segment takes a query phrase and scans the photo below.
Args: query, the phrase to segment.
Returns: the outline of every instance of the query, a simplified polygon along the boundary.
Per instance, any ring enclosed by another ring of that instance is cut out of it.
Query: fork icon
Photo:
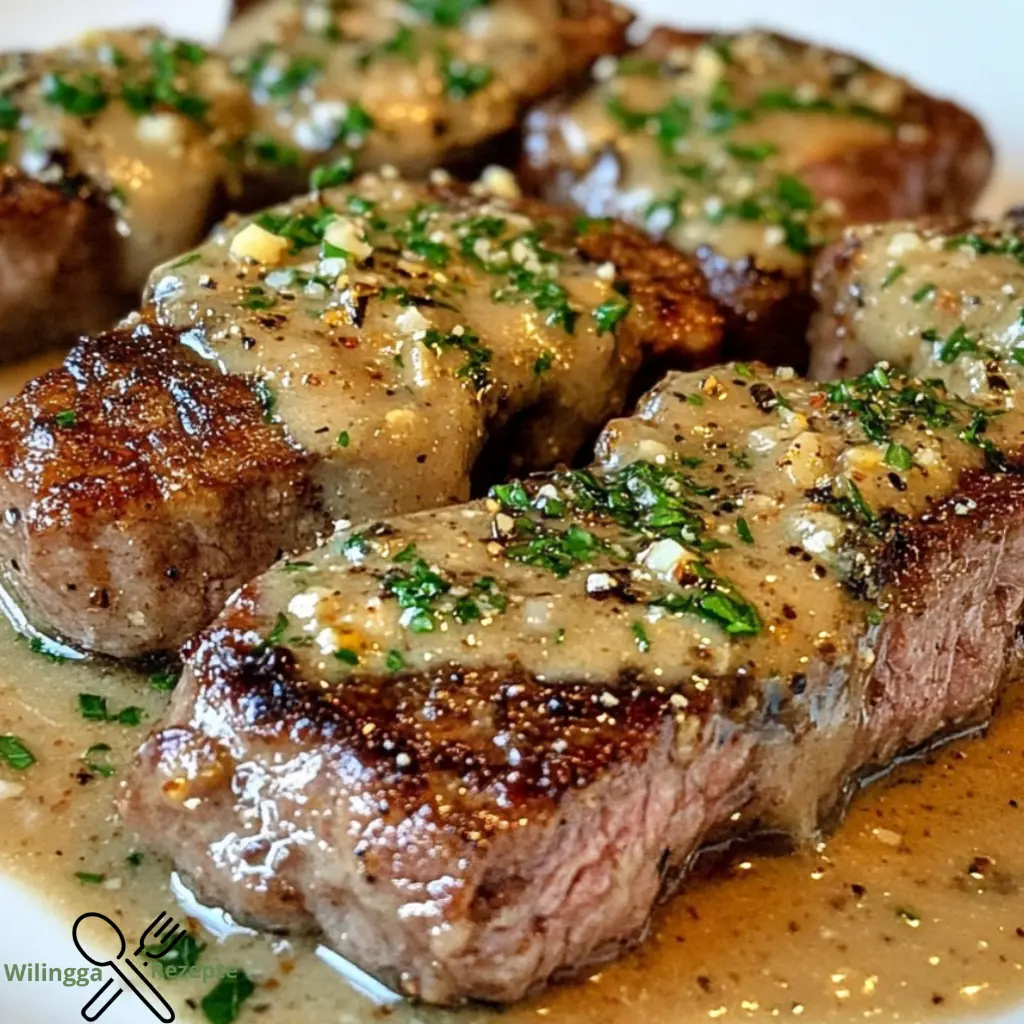
[[[117,978],[108,978],[81,1010],[82,1017],[89,1022],[95,1021],[107,1010],[126,988],[135,994],[162,1024],[171,1024],[175,1019],[175,1012],[134,961],[142,953],[148,958],[156,960],[166,956],[187,932],[175,924],[173,917],[162,912],[143,931],[138,946],[131,957],[127,957],[125,937],[116,923],[100,913],[92,912],[80,915],[73,925],[72,938],[78,950],[86,960],[99,967],[109,967]],[[121,947],[111,960],[108,953],[88,950],[86,935],[78,933],[81,926],[91,919],[104,922],[119,941]],[[145,944],[150,935],[161,943],[154,951],[145,950]],[[147,967],[150,959],[144,959],[141,966]]]
[[[150,959],[161,959],[172,950],[175,946],[187,933],[185,928],[177,925],[173,917],[161,911],[141,934],[138,945],[133,955],[137,957],[142,952]],[[152,932],[152,939],[159,939],[159,945],[153,949],[146,948],[146,943]]]

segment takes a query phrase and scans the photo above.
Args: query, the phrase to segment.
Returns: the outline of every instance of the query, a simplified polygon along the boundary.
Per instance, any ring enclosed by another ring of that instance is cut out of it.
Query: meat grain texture
[[[248,584],[194,644],[167,718],[143,747],[120,800],[126,821],[185,872],[201,898],[266,927],[319,933],[331,947],[407,995],[436,1003],[516,1000],[553,979],[617,954],[641,935],[656,900],[706,842],[768,829],[803,838],[842,803],[859,774],[935,737],[986,719],[1017,659],[1016,627],[1024,602],[1024,485],[1016,467],[1024,423],[994,400],[968,405],[935,384],[878,369],[842,386],[825,388],[764,370],[730,364],[702,374],[671,374],[642,402],[638,415],[607,427],[595,466],[496,487],[485,502],[363,524]]]

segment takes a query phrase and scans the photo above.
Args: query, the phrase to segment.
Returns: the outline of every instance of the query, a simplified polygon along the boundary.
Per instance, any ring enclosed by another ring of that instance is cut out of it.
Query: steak
[[[680,880],[702,844],[766,830],[805,839],[845,800],[862,774],[942,735],[986,720],[1017,661],[1017,627],[1024,602],[1024,480],[1017,470],[1024,423],[992,397],[970,405],[938,385],[877,367],[861,378],[826,387],[741,364],[664,378],[632,418],[611,423],[601,438],[596,465],[496,486],[487,500],[350,527],[311,555],[285,561],[241,589],[216,622],[188,646],[186,669],[164,721],[143,746],[119,800],[126,822],[185,873],[202,899],[270,929],[309,931],[400,992],[433,1003],[516,1000],[555,978],[615,955],[642,936],[658,896]]]
[[[229,593],[290,550],[311,547],[340,520],[405,512],[468,499],[472,472],[546,468],[571,459],[609,417],[620,412],[644,358],[667,357],[693,365],[714,357],[721,320],[690,260],[623,225],[579,222],[571,212],[446,185],[412,185],[391,177],[370,177],[222,226],[202,248],[154,272],[144,313],[110,334],[79,342],[61,369],[42,375],[0,411],[0,548],[10,585],[40,623],[81,646],[121,657],[175,647],[213,618]]]
[[[952,390],[965,395],[1019,388],[1024,382],[1024,324],[1021,316],[1024,303],[1024,232],[1016,220],[975,221],[944,217],[920,222],[901,222],[848,229],[840,241],[820,255],[815,274],[815,292],[820,304],[810,331],[811,374],[823,379],[861,373],[881,358],[920,375],[942,378]]]
[[[197,242],[229,205],[250,211],[303,192],[314,167],[335,160],[370,171],[392,164],[420,176],[442,164],[466,172],[497,159],[501,139],[512,163],[518,146],[506,140],[527,105],[567,87],[603,53],[622,51],[629,15],[606,0],[501,0],[473,13],[447,5],[425,14],[412,4],[286,2],[268,4],[230,32],[222,53],[150,30],[92,33],[76,43],[39,53],[0,55],[0,361],[108,327],[134,306],[152,268]]]
[[[230,182],[225,150],[240,143],[249,127],[250,107],[245,89],[231,77],[226,61],[193,44],[147,30],[94,33],[81,42],[42,53],[0,54],[0,360],[8,360],[110,325],[134,305],[152,267],[202,238]]]
[[[802,366],[808,357],[803,342],[813,305],[810,290],[810,260],[822,244],[835,240],[843,224],[969,212],[989,177],[993,154],[980,124],[970,114],[852,56],[763,31],[715,35],[660,28],[640,48],[619,60],[600,62],[596,83],[580,97],[555,99],[528,117],[523,160],[524,180],[544,198],[575,202],[591,214],[622,216],[698,257],[715,294],[729,312],[729,338],[734,352],[778,365]]]
[[[243,152],[247,194],[275,202],[303,190],[310,170],[327,161],[350,157],[362,171],[392,165],[409,177],[423,177],[436,167],[458,168],[472,178],[490,162],[514,163],[518,148],[517,129],[528,106],[572,87],[600,56],[623,52],[632,15],[610,0],[491,0],[485,4],[355,0],[340,4],[324,0],[267,0],[246,11],[228,30],[222,45],[252,97],[254,126]]]

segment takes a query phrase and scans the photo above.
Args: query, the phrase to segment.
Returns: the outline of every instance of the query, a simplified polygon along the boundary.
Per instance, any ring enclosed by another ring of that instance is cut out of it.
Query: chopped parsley
[[[75,410],[71,409],[66,409],[55,414],[54,420],[57,426],[63,429],[67,429],[72,427],[76,424],[77,418],[77,414]]]
[[[136,726],[140,724],[145,715],[144,709],[137,706],[127,706],[114,714],[109,711],[106,697],[87,693],[78,693],[78,708],[82,717],[87,720],[94,721],[115,722],[127,726]]]
[[[16,771],[24,771],[36,763],[36,759],[22,740],[13,734],[0,735],[0,757],[8,767]]]
[[[906,267],[901,264],[897,264],[886,275],[881,284],[883,290],[887,289],[899,280],[906,272]]]
[[[516,482],[491,488],[490,496],[513,521],[512,536],[505,536],[505,557],[565,577],[580,567],[608,562],[631,566],[650,542],[672,538],[697,556],[686,563],[686,572],[677,587],[652,580],[646,602],[675,614],[694,614],[722,627],[729,635],[754,635],[762,626],[757,610],[730,583],[713,572],[705,556],[725,545],[707,535],[704,507],[699,500],[717,495],[716,488],[702,486],[684,471],[690,466],[684,461],[663,465],[641,461],[602,475],[585,469],[558,474],[551,480],[559,496],[554,500],[549,494],[532,499],[528,487]],[[641,598],[636,592],[627,598],[631,603]]]
[[[353,179],[355,171],[354,161],[351,155],[345,155],[335,162],[317,167],[310,173],[310,188],[315,191],[336,187],[348,183]]]
[[[594,317],[599,334],[614,333],[619,325],[628,315],[631,309],[631,303],[623,298],[614,298],[606,301],[594,310]]]
[[[98,743],[89,747],[82,756],[82,760],[89,772],[104,777],[111,777],[116,771],[116,767],[110,764],[108,758],[112,748],[107,743]]]
[[[80,884],[87,885],[100,885],[105,881],[106,875],[101,873],[85,872],[81,871],[75,873],[74,877],[78,880]]]
[[[90,72],[85,72],[73,77],[54,72],[46,76],[43,83],[43,98],[49,104],[60,107],[70,114],[82,117],[94,116],[102,111],[108,104],[109,97],[99,76]]]
[[[178,672],[165,671],[149,674],[147,681],[149,686],[154,689],[159,691],[168,692],[174,689],[177,684],[179,676]]]
[[[266,230],[289,240],[291,253],[296,254],[307,248],[322,244],[326,228],[337,216],[335,210],[328,206],[322,205],[312,211],[292,214],[267,211],[255,218],[255,223]]]
[[[10,96],[4,94],[0,94],[0,131],[12,131],[16,129],[20,123],[21,113],[20,109],[14,103]]]
[[[462,625],[504,612],[508,599],[492,577],[480,577],[467,586],[457,585],[448,575],[430,566],[418,553],[414,545],[410,545],[392,560],[396,563],[382,578],[382,591],[385,596],[394,597],[402,609],[401,624],[415,634],[434,632],[443,620],[450,617]],[[404,663],[399,652],[391,651],[387,657],[388,671],[397,671]]]
[[[489,6],[491,0],[404,0],[406,6],[434,24],[443,28],[453,28],[458,27],[470,12]]]
[[[494,71],[487,65],[469,62],[462,58],[453,55],[443,47],[439,53],[439,64],[445,95],[451,99],[460,101],[468,99],[491,83],[494,77]]]
[[[299,151],[296,147],[282,143],[264,134],[255,133],[246,139],[245,146],[245,151],[259,163],[288,168],[298,168],[301,162],[301,156]]]
[[[637,621],[632,624],[631,629],[638,650],[642,653],[647,653],[651,648],[651,642],[644,626],[642,622]]]
[[[155,956],[164,948],[160,946],[145,949],[146,954],[153,959],[163,977],[169,979],[180,976],[186,976],[191,968],[197,964],[203,951],[207,948],[206,943],[201,943],[192,933],[187,932],[168,950],[160,956]]]
[[[202,999],[200,1004],[204,1015],[211,1024],[232,1024],[237,1018],[244,1003],[255,991],[255,985],[243,970],[237,969],[232,973],[225,976]]]
[[[396,649],[390,649],[385,656],[385,666],[389,673],[396,673],[402,670],[405,666],[405,660],[401,652]]]
[[[267,636],[258,643],[254,649],[254,653],[261,653],[265,651],[270,650],[280,645],[289,624],[288,616],[282,612],[278,612],[273,626]]]
[[[743,517],[739,517],[736,522],[736,532],[741,541],[746,544],[750,545],[754,544],[754,538],[747,520]]]
[[[457,378],[468,380],[478,391],[486,388],[491,381],[488,367],[493,357],[492,350],[483,345],[479,336],[465,329],[457,329],[447,334],[431,329],[426,332],[422,343],[439,354],[447,350],[457,350],[465,354],[465,360],[458,368],[455,374]]]
[[[293,57],[285,67],[272,77],[264,76],[266,92],[271,99],[279,100],[292,96],[304,87],[311,84],[323,71],[323,62],[319,59],[299,54]]]
[[[337,446],[343,448],[348,448],[350,445],[350,437],[349,432],[342,430],[337,437]]]
[[[885,457],[885,463],[890,466],[901,471],[907,471],[911,469],[913,464],[913,455],[910,449],[904,445],[892,441],[887,447]]]

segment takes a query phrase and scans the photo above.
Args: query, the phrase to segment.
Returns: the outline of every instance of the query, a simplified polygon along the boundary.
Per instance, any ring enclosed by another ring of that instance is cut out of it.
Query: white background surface
[[[1021,86],[1021,47],[1024,36],[1024,0],[717,0],[712,4],[681,0],[633,0],[631,6],[647,16],[699,28],[738,27],[752,23],[780,29],[848,49],[909,77],[929,91],[958,100],[984,119],[1000,155],[996,180],[985,202],[985,211],[997,211],[1024,199],[1024,90]],[[87,28],[155,22],[181,34],[212,41],[225,20],[229,0],[0,0],[0,49],[43,46],[68,39]],[[41,912],[28,896],[0,886],[0,962],[42,961],[69,966],[79,962],[67,928]],[[65,989],[52,985],[7,984],[0,966],[0,1024],[73,1024],[91,989]],[[104,1024],[139,1024],[153,1019],[126,996],[102,1018]],[[1013,1024],[1024,1024],[1024,1011],[1012,1016]]]

